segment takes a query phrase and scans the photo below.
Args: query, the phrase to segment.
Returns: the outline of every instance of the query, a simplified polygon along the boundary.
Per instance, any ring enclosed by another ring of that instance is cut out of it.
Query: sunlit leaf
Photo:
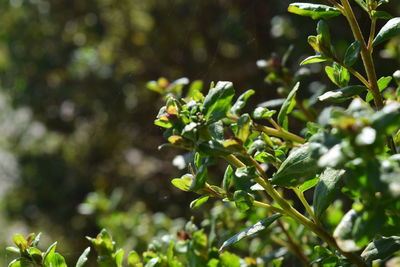
[[[224,242],[220,249],[221,250],[238,242],[244,238],[251,236],[264,230],[276,220],[282,216],[281,214],[275,214],[271,216],[260,221],[235,235]]]

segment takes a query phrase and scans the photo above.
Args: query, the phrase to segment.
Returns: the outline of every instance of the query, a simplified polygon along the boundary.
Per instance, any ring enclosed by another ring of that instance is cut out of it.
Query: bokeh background
[[[170,178],[178,177],[186,170],[179,170],[171,162],[180,151],[168,150],[158,151],[156,147],[162,143],[162,130],[152,124],[162,102],[161,96],[145,88],[147,81],[165,77],[171,81],[183,77],[193,80],[203,80],[205,84],[220,80],[231,80],[239,93],[247,89],[256,89],[254,104],[276,97],[276,85],[264,83],[265,72],[257,67],[257,60],[270,58],[272,54],[282,55],[293,44],[293,52],[288,64],[294,72],[298,71],[300,60],[313,52],[306,42],[307,36],[315,33],[315,21],[288,14],[285,9],[291,1],[275,0],[84,0],[2,0],[0,5],[0,245],[11,244],[11,236],[16,233],[43,232],[45,241],[58,240],[62,244],[59,248],[71,260],[76,259],[88,244],[84,236],[94,236],[103,227],[107,227],[119,243],[126,247],[144,250],[149,239],[161,232],[181,225],[192,216],[201,218],[202,211],[192,212],[187,206],[195,195],[179,192],[170,185]],[[377,61],[384,58],[386,63],[379,66],[380,75],[387,75],[399,65],[400,45],[398,38],[379,50]],[[302,94],[309,96],[316,87],[334,88],[319,72],[321,67],[311,66],[301,70],[310,75]],[[344,50],[352,37],[341,18],[329,21],[339,51]],[[385,8],[395,15],[400,15],[400,4],[394,0]],[[3,250],[1,260],[8,260]],[[318,79],[324,83],[311,82]]]

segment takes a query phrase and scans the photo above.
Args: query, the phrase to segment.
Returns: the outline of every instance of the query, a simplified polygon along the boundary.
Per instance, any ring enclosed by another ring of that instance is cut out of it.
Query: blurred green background
[[[314,22],[308,19],[288,14],[285,7],[292,1],[272,0],[163,0],[63,0],[56,1],[36,0],[2,0],[0,4],[0,229],[1,244],[9,244],[14,233],[44,232],[48,239],[56,239],[62,242],[61,251],[67,251],[67,256],[75,259],[88,244],[83,236],[97,234],[100,228],[107,227],[120,243],[142,251],[151,237],[184,223],[178,218],[202,217],[201,212],[189,211],[188,204],[196,196],[179,192],[170,185],[170,178],[178,177],[184,172],[170,164],[178,152],[171,150],[158,151],[156,147],[162,143],[161,130],[152,124],[162,102],[159,95],[146,89],[146,82],[162,76],[172,81],[181,77],[203,81],[208,85],[211,81],[228,80],[233,81],[238,92],[251,88],[257,90],[256,103],[276,97],[276,86],[264,82],[265,72],[257,68],[256,60],[269,58],[274,52],[281,56],[291,44],[294,48],[289,64],[297,72],[299,60],[313,53],[305,41],[308,35],[315,33]],[[379,55],[389,61],[380,67],[381,75],[391,75],[390,71],[399,66],[400,42],[396,39],[380,50]],[[343,20],[339,18],[329,22],[339,51],[344,50],[351,40]],[[328,81],[318,74],[320,67],[312,65],[303,70],[310,74],[308,91],[301,92],[307,96],[323,84],[311,82],[316,79]],[[400,14],[398,1],[393,1],[387,8],[393,14]],[[360,25],[367,30],[369,25]],[[326,82],[328,88],[334,86]]]

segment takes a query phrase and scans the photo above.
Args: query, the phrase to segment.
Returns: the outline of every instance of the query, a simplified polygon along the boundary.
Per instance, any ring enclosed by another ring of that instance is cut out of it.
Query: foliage
[[[329,1],[333,6],[302,3],[294,3],[289,6],[289,11],[316,19],[328,19],[342,14],[347,19],[355,39],[342,56],[338,53],[332,40],[328,25],[325,21],[318,22],[317,35],[307,38],[316,55],[302,62],[302,65],[326,61],[333,65],[325,68],[328,78],[340,88],[318,96],[320,101],[344,102],[351,100],[347,108],[332,106],[321,112],[317,123],[312,122],[314,110],[298,101],[296,93],[301,87],[301,75],[287,80],[288,71],[274,72],[267,77],[269,81],[282,83],[287,88],[283,93],[287,97],[282,103],[276,122],[268,108],[258,109],[248,113],[242,111],[248,96],[243,95],[233,102],[234,91],[232,82],[212,83],[208,94],[203,94],[200,87],[195,94],[184,94],[184,89],[160,91],[165,97],[167,103],[159,112],[155,124],[165,128],[164,137],[170,142],[162,147],[171,146],[195,153],[191,172],[173,180],[173,185],[184,191],[191,191],[201,195],[201,199],[215,198],[234,203],[238,210],[245,212],[256,207],[266,209],[273,216],[257,223],[227,240],[222,247],[226,247],[268,226],[275,220],[282,221],[275,227],[280,227],[289,234],[282,243],[292,249],[293,254],[308,264],[312,262],[323,264],[368,266],[374,260],[387,260],[398,251],[397,237],[392,235],[399,234],[399,186],[400,168],[397,151],[399,145],[400,125],[400,89],[387,89],[393,77],[383,77],[378,80],[372,55],[375,46],[400,34],[398,18],[391,18],[375,36],[378,7],[384,2],[372,1],[358,1],[370,17],[372,26],[369,39],[365,40],[349,2],[342,0],[341,3]],[[322,215],[337,198],[352,202],[352,207],[337,225],[328,226]],[[311,119],[305,126],[305,139],[289,131],[289,117],[296,107],[301,117]],[[219,158],[225,160],[228,164],[223,180],[218,182],[209,178],[209,170]],[[303,234],[301,243],[294,242],[290,235],[295,233],[284,228],[288,220],[293,220],[307,229]],[[295,191],[306,212],[302,215],[277,187]],[[303,192],[315,186],[313,208],[308,203]],[[352,67],[361,58],[367,77],[365,77]],[[313,234],[323,241],[303,241]],[[272,127],[260,125],[260,118],[268,121]],[[362,84],[351,85],[351,75]],[[258,191],[263,191],[271,200],[261,197]],[[313,252],[304,252],[306,247],[313,247]],[[373,98],[375,106],[368,104]],[[378,16],[384,20],[390,16]]]

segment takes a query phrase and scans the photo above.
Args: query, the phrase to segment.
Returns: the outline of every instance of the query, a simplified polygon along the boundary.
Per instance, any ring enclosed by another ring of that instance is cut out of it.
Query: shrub
[[[224,208],[235,207],[247,221],[242,230],[228,238],[216,249],[213,242],[208,242],[217,224],[210,224],[209,236],[189,222],[183,235],[151,244],[141,259],[134,251],[127,256],[129,266],[227,266],[256,265],[254,258],[242,259],[226,251],[234,244],[236,250],[244,239],[255,236],[265,230],[261,245],[268,248],[269,255],[264,262],[277,266],[295,256],[306,265],[315,264],[322,266],[368,266],[394,259],[400,248],[400,179],[400,154],[396,154],[400,141],[400,76],[398,70],[391,76],[378,78],[372,54],[378,45],[400,34],[400,18],[395,18],[378,8],[389,1],[354,0],[370,18],[371,26],[369,37],[365,39],[348,0],[328,0],[329,6],[321,4],[294,3],[289,6],[289,12],[321,20],[317,23],[317,35],[308,37],[308,42],[317,54],[302,60],[301,65],[326,62],[325,73],[338,88],[302,102],[298,94],[303,87],[303,72],[292,73],[285,65],[289,54],[258,63],[268,71],[267,81],[281,84],[279,92],[286,99],[266,102],[254,109],[246,107],[246,102],[256,92],[248,89],[234,101],[235,91],[231,82],[212,83],[206,96],[202,92],[202,82],[194,81],[189,86],[186,78],[170,83],[165,79],[150,82],[147,87],[164,95],[166,103],[159,111],[155,124],[166,129],[164,135],[169,142],[159,148],[175,147],[191,152],[186,157],[190,172],[171,181],[180,190],[193,192],[201,196],[191,203],[191,208],[199,208],[211,198],[220,199],[225,203]],[[105,229],[95,238],[89,238],[99,255],[97,261],[100,266],[122,266],[123,252],[118,249]],[[22,262],[46,267],[47,254],[37,250],[33,235],[25,239],[17,235],[15,241],[18,248],[9,249],[21,255],[10,266],[23,266]],[[343,15],[348,22],[355,39],[342,53],[336,48],[326,20]],[[220,160],[228,163],[222,179],[213,179],[211,170]],[[293,131],[293,115],[304,121],[301,136]],[[317,99],[323,102],[344,103],[319,110],[314,104]],[[377,20],[388,20],[380,30],[376,31]],[[56,254],[52,245],[53,259],[62,262],[61,257]],[[366,76],[356,69],[359,64],[363,66]],[[306,197],[312,192],[312,206]],[[278,103],[280,107],[279,111],[270,108]],[[278,251],[276,243],[287,249]],[[261,217],[257,210],[262,210],[266,213]],[[391,85],[397,83],[397,89]]]

